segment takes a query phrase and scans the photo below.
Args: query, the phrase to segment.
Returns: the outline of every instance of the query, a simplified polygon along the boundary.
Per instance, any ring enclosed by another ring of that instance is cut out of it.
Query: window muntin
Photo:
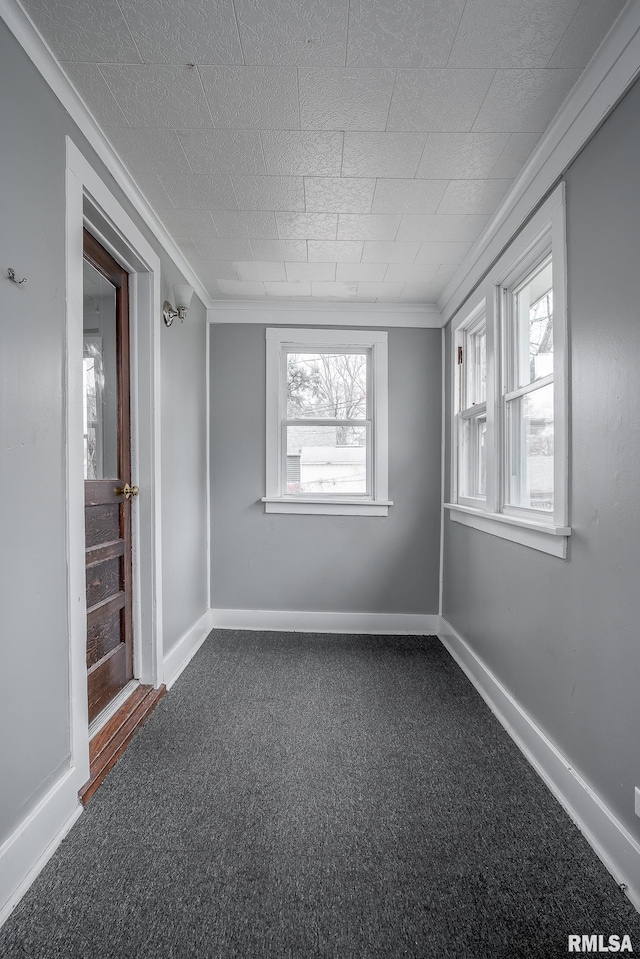
[[[381,331],[309,329],[267,328],[267,485],[264,500],[268,512],[317,512],[359,515],[388,515],[388,494],[387,334]]]

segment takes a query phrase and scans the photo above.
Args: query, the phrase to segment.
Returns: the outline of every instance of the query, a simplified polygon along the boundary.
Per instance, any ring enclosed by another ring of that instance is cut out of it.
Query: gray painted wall
[[[446,520],[444,614],[638,840],[640,823],[633,810],[634,785],[640,785],[640,588],[640,511],[638,507],[638,477],[640,473],[640,411],[639,368],[640,346],[638,226],[640,222],[640,85],[635,85],[566,174],[569,316],[571,344],[571,522],[573,530],[566,562]]]
[[[440,330],[394,329],[389,330],[389,491],[394,504],[387,517],[345,517],[265,514],[260,500],[265,491],[265,325],[212,325],[211,330],[212,565],[212,607],[221,608],[314,611],[437,613],[438,597],[441,394],[441,334]]]
[[[207,569],[206,488],[207,477],[206,442],[206,309],[195,296],[184,323],[176,318],[168,329],[162,323],[162,376],[161,431],[162,451],[163,635],[165,655],[208,607]],[[170,285],[183,280],[172,262],[163,266],[162,295],[172,300]]]
[[[0,21],[0,165],[3,187],[0,193],[0,274],[10,265],[29,280],[21,289],[2,279],[3,319],[0,323],[0,565],[0,707],[2,791],[0,806],[0,845],[45,792],[69,756],[68,624],[67,620],[63,362],[65,311],[65,133],[71,136],[161,256],[164,287],[178,279],[177,270],[141,222],[17,42]],[[195,303],[187,322],[162,333],[163,478],[166,487],[163,498],[165,648],[169,648],[206,607],[205,537],[204,522],[206,484],[204,467],[205,421],[205,348],[204,307]],[[173,483],[178,461],[184,488],[180,497]]]

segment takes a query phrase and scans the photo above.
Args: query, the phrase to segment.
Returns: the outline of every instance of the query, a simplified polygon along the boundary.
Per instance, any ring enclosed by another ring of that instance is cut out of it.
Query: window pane
[[[486,498],[486,414],[475,417],[460,419],[459,476],[459,494],[464,497]]]
[[[521,387],[553,373],[553,306],[552,265],[549,259],[527,282],[514,296],[516,381],[513,387]]]
[[[467,387],[466,408],[486,401],[486,327],[483,327],[467,335],[466,353],[467,357]]]
[[[287,419],[305,418],[367,419],[367,388],[368,356],[367,352],[355,353],[316,352],[312,353],[287,353]]]
[[[84,478],[88,480],[117,478],[118,474],[118,412],[116,288],[84,259],[83,264],[83,399],[84,451]]]
[[[290,425],[286,426],[287,456],[287,494],[367,494],[368,430],[366,426],[347,426],[341,427],[311,425]]]
[[[548,512],[552,512],[554,507],[554,446],[553,383],[511,401],[507,405],[508,448],[509,466],[508,487],[509,505]]]

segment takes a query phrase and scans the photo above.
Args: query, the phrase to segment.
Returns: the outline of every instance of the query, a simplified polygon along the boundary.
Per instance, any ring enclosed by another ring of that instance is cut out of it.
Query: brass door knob
[[[117,490],[117,493],[122,494],[127,500],[131,497],[137,497],[139,494],[139,487],[136,485],[132,487],[127,482],[122,490]]]

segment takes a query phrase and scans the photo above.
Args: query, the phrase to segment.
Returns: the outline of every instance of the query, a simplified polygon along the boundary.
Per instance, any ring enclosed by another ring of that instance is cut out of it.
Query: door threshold
[[[100,727],[91,739],[89,744],[90,778],[78,794],[84,806],[103,782],[107,774],[121,756],[135,733],[151,714],[166,691],[165,684],[156,689],[151,686],[142,685],[136,682],[134,689],[124,699],[117,710]],[[103,718],[102,713],[95,720]],[[131,684],[122,691],[126,691]]]
[[[131,694],[137,689],[140,684],[139,680],[134,679],[129,682],[93,720],[89,726],[89,740],[91,741],[100,730],[118,711]]]

